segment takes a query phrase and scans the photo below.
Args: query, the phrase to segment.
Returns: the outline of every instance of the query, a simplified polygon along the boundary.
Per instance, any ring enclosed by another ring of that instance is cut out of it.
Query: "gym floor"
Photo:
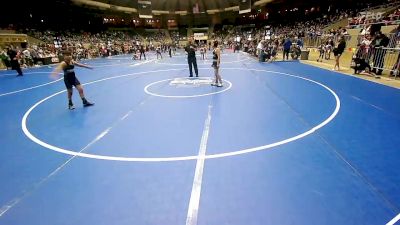
[[[134,61],[127,55],[81,61],[95,69],[76,68],[76,73],[84,88],[87,100],[95,102],[95,106],[84,108],[75,89],[73,99],[77,109],[69,110],[62,74],[55,80],[49,76],[54,67],[26,69],[24,77],[16,77],[15,71],[0,71],[0,145],[0,225],[69,225],[74,224],[129,225],[232,225],[341,224],[379,225],[397,221],[400,211],[400,90],[357,78],[295,62],[260,63],[242,53],[227,51],[223,52],[220,72],[224,81],[224,87],[211,87],[213,72],[210,60],[202,60],[197,56],[200,79],[190,79],[185,54],[181,52],[171,58],[164,54],[164,59],[156,61],[154,52],[147,54],[148,60]]]

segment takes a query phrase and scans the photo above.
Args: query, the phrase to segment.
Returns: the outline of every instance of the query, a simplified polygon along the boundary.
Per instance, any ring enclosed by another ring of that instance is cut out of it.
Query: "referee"
[[[196,76],[197,78],[198,76],[198,70],[196,56],[195,51],[197,46],[193,44],[192,45],[192,40],[189,40],[188,44],[185,48],[186,53],[187,51],[188,56],[188,60],[190,76],[188,77],[193,77],[192,66],[193,65]]]

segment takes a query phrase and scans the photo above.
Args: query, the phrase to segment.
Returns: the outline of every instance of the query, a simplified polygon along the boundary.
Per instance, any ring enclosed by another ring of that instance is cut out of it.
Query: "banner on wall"
[[[239,14],[242,14],[251,12],[251,0],[239,0]]]
[[[152,5],[150,0],[139,0],[138,3],[138,10],[139,18],[153,18],[152,13]]]

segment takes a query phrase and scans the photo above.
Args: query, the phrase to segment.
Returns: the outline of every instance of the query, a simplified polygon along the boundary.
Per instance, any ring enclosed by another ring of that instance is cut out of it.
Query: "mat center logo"
[[[170,86],[183,87],[198,87],[203,85],[207,85],[207,86],[211,85],[213,81],[212,78],[176,78],[172,80],[171,80],[169,84]]]

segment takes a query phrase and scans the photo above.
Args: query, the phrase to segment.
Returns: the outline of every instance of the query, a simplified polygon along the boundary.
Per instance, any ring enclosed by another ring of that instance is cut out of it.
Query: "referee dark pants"
[[[197,64],[196,57],[188,57],[188,61],[189,67],[190,77],[193,77],[192,67],[192,63],[195,71],[196,77],[198,77],[198,69]]]

